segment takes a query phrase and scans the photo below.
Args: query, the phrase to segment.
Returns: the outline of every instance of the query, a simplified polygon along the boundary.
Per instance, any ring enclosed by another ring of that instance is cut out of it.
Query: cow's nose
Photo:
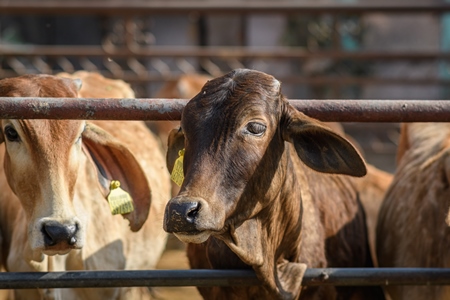
[[[201,206],[199,202],[172,202],[170,200],[165,209],[164,224],[164,230],[170,233],[186,233],[193,232],[197,231],[195,223],[196,218]]]
[[[46,246],[53,246],[62,243],[66,243],[70,245],[74,245],[77,242],[76,235],[78,228],[77,224],[66,225],[56,222],[47,222],[43,224],[42,230],[44,237],[44,241]]]

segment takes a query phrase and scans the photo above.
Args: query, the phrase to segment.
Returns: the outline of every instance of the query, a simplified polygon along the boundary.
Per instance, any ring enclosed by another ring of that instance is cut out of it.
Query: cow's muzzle
[[[180,233],[195,234],[199,232],[196,226],[196,220],[199,212],[201,208],[200,202],[196,201],[176,201],[175,198],[170,201],[166,206],[164,218],[164,230],[170,233]]]

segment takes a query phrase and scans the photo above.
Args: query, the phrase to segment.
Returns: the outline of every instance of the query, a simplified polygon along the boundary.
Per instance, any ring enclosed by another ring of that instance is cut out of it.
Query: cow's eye
[[[8,141],[13,142],[19,142],[20,140],[20,138],[17,132],[13,127],[8,125],[8,126],[5,127],[4,132],[5,135],[8,140]]]
[[[256,122],[249,122],[246,127],[246,131],[251,134],[258,136],[261,136],[266,130],[266,126],[263,124]]]

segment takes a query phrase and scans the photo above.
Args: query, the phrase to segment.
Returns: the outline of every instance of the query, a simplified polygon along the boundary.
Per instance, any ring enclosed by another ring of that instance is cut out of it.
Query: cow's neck
[[[309,197],[309,190],[303,191],[299,187],[306,183],[306,178],[301,177],[296,171],[299,162],[292,161],[290,146],[287,146],[279,158],[276,171],[273,176],[269,190],[264,190],[264,195],[259,193],[258,197],[264,197],[258,202],[267,204],[263,209],[232,230],[229,237],[225,237],[223,241],[243,262],[253,267],[259,277],[269,289],[270,294],[277,298],[284,298],[289,299],[300,290],[301,277],[306,266],[298,263],[300,255],[302,220],[302,197]],[[306,208],[310,209],[310,200]],[[256,189],[248,189],[254,192]],[[248,197],[256,197],[249,194]],[[294,274],[299,276],[288,276]],[[237,263],[236,267],[240,267]],[[276,271],[274,276],[274,268]]]

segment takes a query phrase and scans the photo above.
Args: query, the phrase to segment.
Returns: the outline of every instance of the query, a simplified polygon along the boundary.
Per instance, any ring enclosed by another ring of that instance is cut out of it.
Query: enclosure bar
[[[117,287],[158,286],[248,286],[260,284],[254,272],[249,270],[141,270],[137,271],[81,271],[59,272],[0,272],[0,289],[50,288],[76,288],[85,287],[94,288]],[[450,269],[438,268],[333,268],[327,269],[307,269],[301,285],[310,286],[328,285],[343,286],[400,285],[450,285]]]
[[[391,13],[434,12],[438,13],[448,11],[450,7],[444,0],[410,0],[402,2],[396,2],[384,0],[377,1],[373,0],[365,1],[338,2],[329,0],[313,1],[248,1],[244,2],[234,1],[203,1],[199,0],[149,1],[103,1],[99,0],[83,1],[68,1],[46,0],[37,1],[23,0],[0,0],[0,12],[11,14],[64,14],[109,15],[114,14],[118,15],[133,14],[141,15],[146,14],[185,14],[190,12],[203,13],[218,13],[222,14],[229,13],[302,13],[306,14],[317,13],[353,13],[376,12]]]
[[[110,99],[72,98],[44,98],[0,97],[0,119],[47,119],[120,120],[180,120],[182,111],[188,100],[182,99]],[[450,100],[290,100],[291,105],[308,115],[323,121],[358,122],[450,122]]]
[[[428,77],[416,78],[392,78],[370,77],[358,77],[342,76],[336,77],[332,75],[330,76],[316,76],[312,77],[300,75],[281,75],[276,77],[284,84],[312,85],[316,86],[333,85],[331,84],[342,85],[382,85],[386,86],[399,85],[445,85],[450,86],[450,79],[432,78]],[[144,71],[138,74],[132,71],[125,71],[120,74],[121,79],[128,83],[168,82],[169,81],[174,82],[180,79],[181,74],[162,74],[155,72]],[[12,70],[0,69],[0,78],[7,78],[27,74],[24,72],[18,73]],[[95,72],[102,74],[106,77],[115,76],[109,71],[96,70]],[[58,71],[53,74],[60,73]]]
[[[371,60],[435,60],[437,59],[450,60],[450,53],[438,51],[417,51],[413,52],[399,51],[348,51],[324,50],[312,52],[302,47],[259,47],[255,50],[248,47],[232,46],[179,46],[175,47],[171,46],[135,46],[131,44],[129,48],[124,47],[90,46],[82,45],[64,46],[34,45],[0,45],[0,52],[2,56],[7,57],[27,56],[64,57],[68,56],[79,57],[107,57],[111,59],[118,58],[128,58],[131,54],[134,58],[167,57],[185,58],[189,57],[198,58],[221,58],[225,59],[230,58],[289,59],[345,59],[362,61]]]

